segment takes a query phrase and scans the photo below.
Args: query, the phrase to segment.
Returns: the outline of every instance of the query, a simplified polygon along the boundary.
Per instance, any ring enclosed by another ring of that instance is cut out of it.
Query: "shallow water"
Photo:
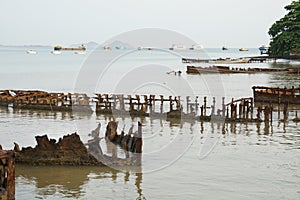
[[[238,124],[232,123],[205,123],[190,121],[169,122],[164,119],[138,118],[123,118],[115,116],[121,130],[125,124],[126,133],[132,124],[137,131],[137,122],[141,121],[143,125],[143,145],[142,166],[138,174],[135,169],[118,170],[96,167],[33,167],[21,165],[16,165],[16,199],[184,199],[298,199],[300,195],[300,125],[292,121],[296,113],[291,111],[287,123],[282,122],[275,116],[271,124],[259,123]],[[96,51],[87,55],[76,55],[70,52],[52,56],[48,48],[40,47],[37,55],[26,55],[25,48],[15,47],[1,47],[0,52],[0,89],[37,89],[49,91],[62,91],[69,92],[84,91],[90,94],[94,92],[153,94],[192,96],[199,95],[200,98],[216,96],[218,103],[224,95],[227,102],[234,98],[248,97],[252,95],[251,87],[255,85],[274,86],[290,86],[299,84],[299,76],[280,74],[241,74],[205,75],[199,76],[182,74],[181,76],[169,75],[165,73],[172,70],[185,71],[185,65],[181,63],[179,57],[162,51],[135,51],[118,58],[107,67],[105,59],[113,58],[121,52]],[[49,138],[57,139],[66,134],[77,132],[84,143],[89,139],[88,134],[101,122],[101,136],[104,136],[105,126],[112,117],[94,114],[88,115],[73,113],[20,110],[0,108],[1,139],[0,143],[4,149],[13,148],[13,142],[17,142],[20,146],[36,146],[34,136],[47,134]],[[183,56],[199,57],[203,56],[215,58],[224,57],[241,57],[241,55],[257,55],[258,51],[254,49],[243,53],[233,50],[225,53],[218,49],[209,49],[204,52],[180,52]],[[235,66],[239,67],[273,67],[300,66],[295,64],[254,63]],[[84,72],[98,72],[93,74]]]

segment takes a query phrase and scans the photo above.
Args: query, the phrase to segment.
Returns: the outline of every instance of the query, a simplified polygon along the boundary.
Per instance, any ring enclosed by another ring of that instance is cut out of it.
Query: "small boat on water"
[[[240,48],[239,51],[248,51],[248,49],[246,48]]]
[[[294,88],[296,87],[288,88],[279,88],[269,87],[259,86],[256,86],[252,87],[254,97],[254,101],[256,102],[275,103],[279,103],[296,104],[300,104],[300,88]]]
[[[172,47],[169,48],[169,50],[186,50],[186,46],[182,44],[173,44]]]
[[[57,50],[55,50],[50,52],[52,53],[50,54],[59,55],[61,54],[61,51]]]
[[[37,54],[37,52],[33,50],[29,50],[25,52],[28,54]]]
[[[193,46],[188,49],[191,50],[202,50],[203,48],[203,46],[201,45],[191,45]]]
[[[261,54],[267,54],[268,50],[268,49],[265,45],[261,45],[263,46],[259,47],[259,50]]]
[[[224,45],[222,48],[223,52],[224,50],[228,50],[228,47],[227,49]]]

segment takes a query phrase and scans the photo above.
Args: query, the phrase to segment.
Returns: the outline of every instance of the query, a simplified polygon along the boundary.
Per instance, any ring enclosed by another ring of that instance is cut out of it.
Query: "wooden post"
[[[155,110],[155,95],[150,95],[150,112],[154,112]]]
[[[261,121],[261,112],[262,110],[260,106],[258,106],[257,111],[257,120],[260,121]]]
[[[196,96],[195,101],[195,114],[199,113],[198,112],[198,105],[199,107],[198,98],[200,97]]]
[[[108,109],[109,99],[108,98],[108,94],[104,94],[105,100],[105,109]]]
[[[264,111],[264,121],[267,122],[269,121],[270,112],[270,108],[267,106],[265,106]]]
[[[271,105],[270,110],[270,121],[273,122],[273,107]]]
[[[177,98],[176,105],[176,109],[181,111],[181,98],[179,95]]]
[[[249,107],[249,100],[247,99],[245,99],[245,108],[244,106],[245,112],[245,118],[248,119]]]
[[[173,103],[172,96],[169,96],[170,110],[170,112],[173,111]]]
[[[160,95],[161,102],[160,109],[160,113],[163,113],[163,105],[164,99],[163,95]]]
[[[230,118],[229,117],[229,108],[228,105],[226,110],[227,110],[226,114],[227,112],[226,116],[226,119]]]
[[[116,95],[114,94],[112,95],[113,101],[113,106],[112,106],[115,111],[116,108],[116,101],[117,103],[116,99]]]
[[[203,104],[204,108],[204,116],[206,116],[206,112],[207,102],[206,98],[207,98],[205,95],[204,100],[204,106]]]
[[[68,93],[69,103],[70,106],[74,105],[73,104],[72,97],[71,93]]]
[[[213,105],[211,106],[212,108],[211,115],[215,115],[215,107],[216,101],[214,96],[213,99]]]
[[[186,101],[187,109],[187,113],[189,113],[189,108],[190,96],[186,96]]]
[[[284,109],[283,113],[284,117],[284,121],[286,121],[288,117],[288,103],[285,103],[284,105]]]
[[[225,114],[226,107],[225,104],[225,97],[222,97],[222,115],[224,118]]]
[[[122,95],[124,94],[120,95],[120,110],[123,111],[125,110],[125,104],[124,99],[124,95]]]
[[[243,107],[242,103],[243,102],[239,103],[239,118],[242,118],[243,111]]]
[[[140,96],[138,95],[136,95],[137,103],[138,107],[137,108],[138,112],[140,109],[140,104],[141,106],[140,101]]]

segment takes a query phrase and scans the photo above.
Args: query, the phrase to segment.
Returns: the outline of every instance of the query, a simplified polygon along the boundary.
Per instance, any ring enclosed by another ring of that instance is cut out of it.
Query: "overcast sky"
[[[178,32],[207,47],[219,47],[224,45],[230,47],[255,47],[269,43],[268,29],[274,22],[284,16],[286,13],[284,6],[290,4],[293,0],[180,0],[0,0],[0,44],[14,45],[25,44],[43,44],[54,45],[58,44],[67,45],[75,43],[84,43],[90,41],[94,41],[100,44],[114,36],[127,31],[144,28],[160,28]]]

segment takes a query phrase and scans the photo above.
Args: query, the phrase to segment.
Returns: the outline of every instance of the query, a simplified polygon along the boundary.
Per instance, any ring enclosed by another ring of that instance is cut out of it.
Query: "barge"
[[[71,51],[85,51],[87,49],[86,45],[84,45],[82,44],[81,46],[77,47],[63,47],[58,45],[54,47],[54,51],[68,50]]]

